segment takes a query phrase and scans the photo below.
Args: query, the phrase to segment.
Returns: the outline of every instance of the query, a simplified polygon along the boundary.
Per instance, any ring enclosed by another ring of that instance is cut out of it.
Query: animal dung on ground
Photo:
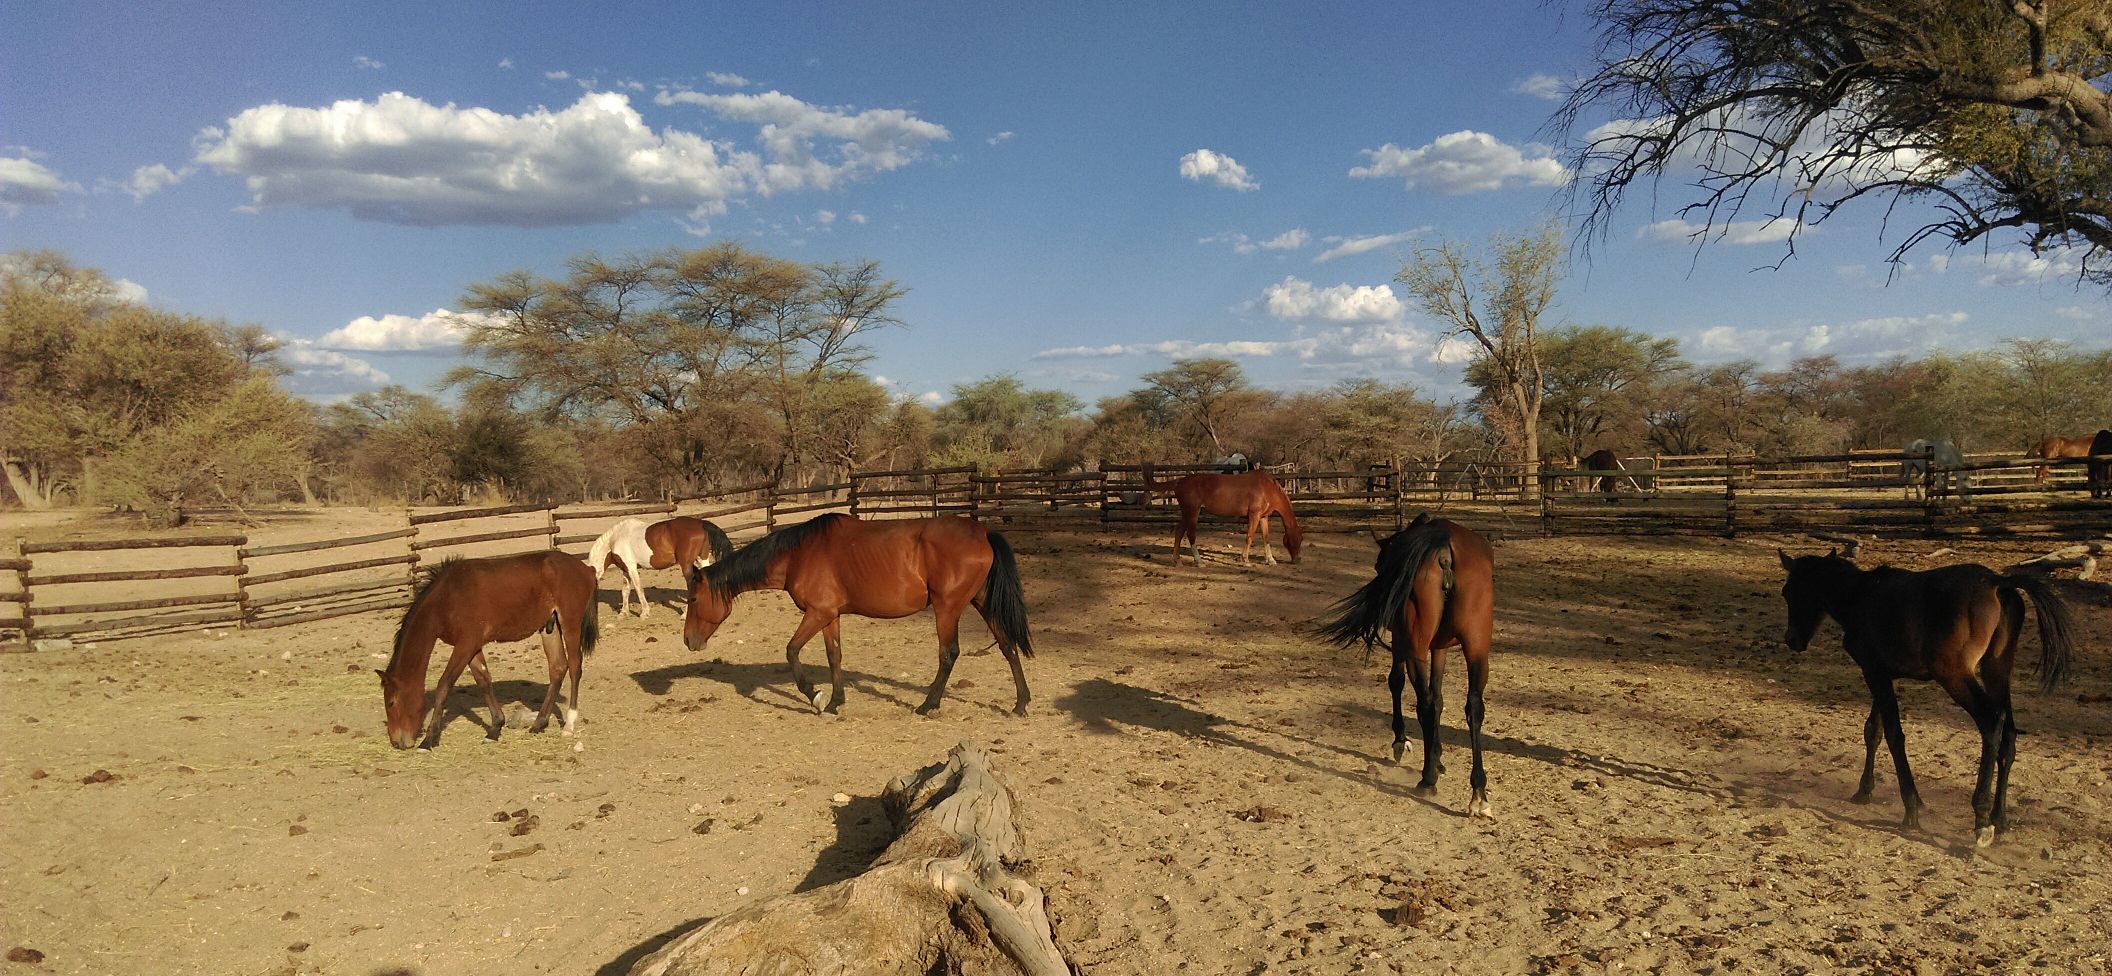
[[[524,818],[517,819],[509,832],[511,836],[524,836],[539,826],[539,817],[532,815]]]
[[[118,776],[104,769],[98,769],[83,778],[81,782],[85,785],[105,783],[118,779]]]
[[[494,853],[489,857],[493,862],[504,861],[529,856],[544,850],[544,844],[536,843],[524,848],[511,851],[503,851]]]
[[[308,828],[299,824],[293,824],[288,827],[288,836],[300,836],[308,833]]]
[[[8,961],[16,963],[35,964],[43,962],[45,957],[41,951],[32,948],[17,946],[9,949],[7,956]]]

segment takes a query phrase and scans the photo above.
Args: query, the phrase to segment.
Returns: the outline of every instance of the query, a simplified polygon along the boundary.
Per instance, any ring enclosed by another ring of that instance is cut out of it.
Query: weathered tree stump
[[[806,893],[783,896],[727,914],[677,939],[633,966],[631,976],[829,976],[833,974],[897,974],[917,976],[938,972],[968,976],[1070,976],[1070,968],[1054,943],[1041,889],[1007,872],[1025,857],[1010,790],[981,746],[966,741],[952,749],[946,761],[889,782],[882,800],[898,836],[865,873]]]

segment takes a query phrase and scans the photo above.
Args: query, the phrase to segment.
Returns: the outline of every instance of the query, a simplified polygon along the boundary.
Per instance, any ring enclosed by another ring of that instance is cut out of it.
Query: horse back
[[[1845,646],[1862,666],[1880,665],[1894,677],[1927,679],[1935,676],[1939,662],[1950,655],[1975,657],[2004,616],[1997,573],[1979,564],[1961,564],[1917,572],[1884,567],[1869,571],[1870,580],[1846,617],[1841,620]]]
[[[522,641],[538,631],[556,610],[582,615],[596,585],[592,570],[580,560],[562,551],[547,550],[507,556],[459,560],[444,571],[420,604],[420,612],[437,615],[439,637],[450,644]]]
[[[1261,470],[1230,474],[1197,474],[1184,477],[1176,483],[1175,494],[1183,508],[1195,507],[1216,515],[1227,517],[1245,517],[1256,511],[1272,511],[1282,490],[1271,475]]]

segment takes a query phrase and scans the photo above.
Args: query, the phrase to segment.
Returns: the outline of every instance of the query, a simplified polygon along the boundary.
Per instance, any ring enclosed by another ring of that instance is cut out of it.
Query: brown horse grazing
[[[1258,530],[1262,538],[1266,563],[1276,565],[1269,538],[1269,517],[1273,514],[1282,517],[1287,551],[1293,564],[1299,563],[1303,538],[1287,494],[1270,474],[1259,470],[1232,474],[1192,474],[1171,482],[1152,481],[1146,472],[1147,490],[1174,491],[1180,510],[1174,549],[1177,564],[1182,538],[1190,541],[1196,566],[1201,566],[1198,526],[1201,512],[1247,519],[1246,542],[1242,552],[1242,565],[1250,564],[1252,543]]]
[[[1973,801],[1977,846],[1988,846],[1999,830],[2006,830],[2006,793],[2016,733],[2011,704],[2010,677],[2024,611],[2022,595],[2029,596],[2036,611],[2041,647],[2038,672],[2044,692],[2059,686],[2069,668],[2071,647],[2067,610],[2044,577],[2024,574],[2002,575],[1977,564],[1961,564],[1918,573],[1886,567],[1866,571],[1834,554],[1793,558],[1777,552],[1788,577],[1782,590],[1789,617],[1784,642],[1795,651],[1803,652],[1824,616],[1831,616],[1842,626],[1844,647],[1862,671],[1873,701],[1865,726],[1866,760],[1854,802],[1869,802],[1875,782],[1874,760],[1881,727],[1898,775],[1906,828],[1917,827],[1922,804],[1909,769],[1893,681],[1902,678],[1935,681],[1974,718],[1983,746]]]
[[[540,630],[548,664],[549,688],[531,732],[545,729],[564,678],[569,671],[572,687],[562,734],[573,735],[577,725],[583,655],[593,649],[598,639],[598,603],[593,598],[596,583],[589,569],[575,557],[556,550],[501,557],[447,560],[440,565],[417,592],[396,633],[393,653],[386,669],[379,669],[390,741],[398,749],[411,748],[428,710],[423,681],[435,642],[446,641],[453,649],[430,705],[431,721],[420,748],[433,748],[445,723],[447,698],[466,663],[494,713],[489,738],[496,738],[505,721],[481,650],[486,643],[521,641]]]
[[[1020,657],[1033,655],[1021,580],[1012,549],[1003,537],[971,519],[957,516],[867,522],[836,512],[767,535],[704,570],[692,589],[683,632],[690,651],[701,650],[730,613],[733,598],[754,589],[784,589],[805,615],[786,647],[787,661],[799,693],[819,711],[833,712],[845,701],[838,618],[843,614],[896,619],[932,607],[940,646],[937,673],[918,715],[938,708],[958,653],[958,624],[964,610],[971,605],[981,614],[1009,663],[1016,687],[1016,713],[1024,715],[1030,696]],[[818,632],[824,636],[833,688],[827,703],[805,677],[798,659],[802,648]]]
[[[2112,498],[2112,462],[2092,460],[2087,466],[2087,477],[2091,498]],[[2088,454],[2093,457],[2112,456],[2112,429],[2101,429],[2093,438]]]
[[[1472,530],[1445,519],[1431,520],[1423,513],[1406,528],[1380,541],[1373,579],[1334,606],[1329,616],[1316,623],[1315,633],[1336,645],[1385,643],[1381,631],[1391,631],[1392,665],[1388,680],[1393,700],[1393,756],[1398,764],[1405,753],[1406,726],[1401,709],[1404,680],[1412,677],[1424,754],[1421,777],[1415,789],[1418,794],[1433,796],[1440,771],[1439,723],[1442,704],[1443,648],[1459,645],[1469,671],[1465,711],[1472,754],[1470,816],[1491,816],[1482,748],[1483,701],[1493,630],[1493,553],[1487,541]]]
[[[2085,457],[2093,453],[2092,449],[2093,435],[2085,435],[2077,437],[2050,436],[2042,440],[2034,447],[2032,454],[2045,461]],[[2050,465],[2042,464],[2036,467],[2035,483],[2043,484],[2047,479],[2050,469]]]

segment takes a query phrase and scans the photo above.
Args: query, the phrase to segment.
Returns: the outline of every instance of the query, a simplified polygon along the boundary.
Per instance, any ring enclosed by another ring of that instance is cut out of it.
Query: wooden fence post
[[[1733,463],[1732,456],[1728,451],[1724,457],[1725,471],[1725,512],[1727,537],[1736,538],[1738,529],[1736,515],[1737,491],[1737,469]]]
[[[248,587],[250,574],[247,567],[249,549],[245,535],[244,545],[234,550],[235,565],[242,566],[243,570],[235,579],[238,597],[237,602],[241,615],[236,623],[237,629],[248,629],[256,610],[252,603]]]
[[[18,587],[22,594],[21,610],[23,641],[25,645],[33,647],[34,635],[33,612],[32,608],[33,596],[29,586],[30,559],[24,548],[26,540],[18,537],[16,541],[19,561],[15,570]]]
[[[557,550],[557,530],[556,506],[552,505],[545,508],[548,548]]]
[[[765,501],[764,509],[765,515],[765,521],[764,525],[766,534],[774,532],[776,528],[776,506],[777,502],[776,487],[774,483],[763,488],[761,492]]]

